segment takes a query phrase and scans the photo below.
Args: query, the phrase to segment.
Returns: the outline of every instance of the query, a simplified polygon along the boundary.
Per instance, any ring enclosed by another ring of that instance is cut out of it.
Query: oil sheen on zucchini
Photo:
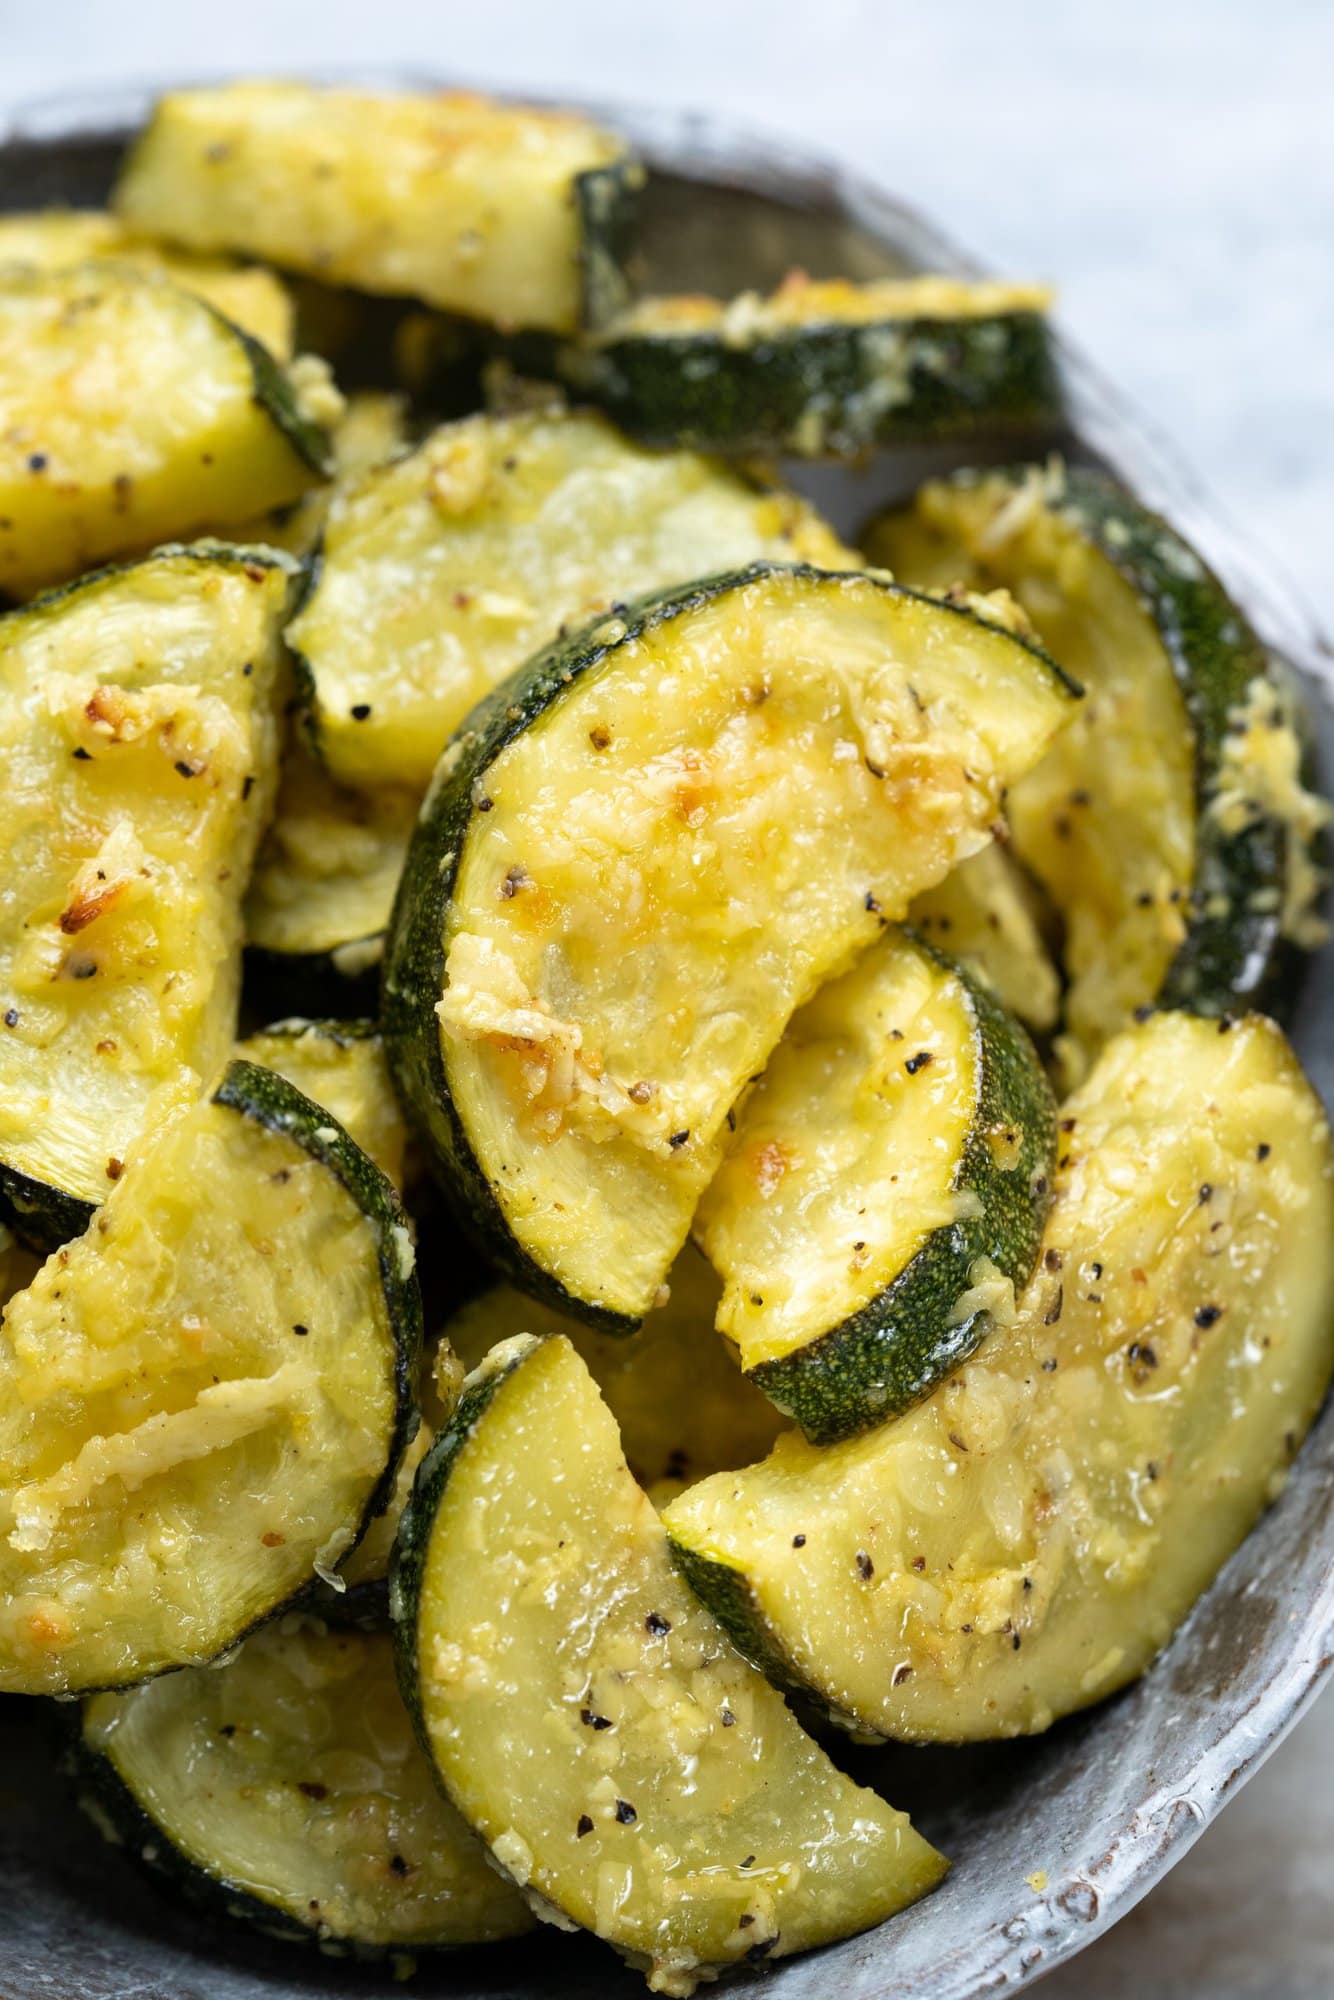
[[[815,1442],[831,1442],[883,1422],[928,1394],[978,1347],[991,1325],[990,1300],[1028,1282],[1048,1205],[1055,1146],[1055,1110],[1045,1074],[1024,1032],[980,984],[907,932],[891,930],[844,976],[825,985],[794,1019],[739,1113],[735,1138],[695,1217],[695,1237],[725,1281],[717,1327],[736,1345],[745,1374]]]
[[[945,1864],[900,1814],[838,1772],[760,1676],[746,1664],[674,1570],[658,1516],[626,1467],[614,1421],[569,1340],[520,1338],[500,1346],[468,1380],[456,1416],[424,1463],[402,1527],[392,1589],[403,1688],[447,1792],[504,1869],[567,1919],[599,1935],[648,1972],[655,1992],[687,1996],[701,1976],[734,1962],[778,1956],[856,1932],[886,1918],[936,1884]]]
[[[1080,717],[1040,766],[1013,789],[1008,808],[1016,851],[1046,889],[1064,919],[1068,991],[1066,1064],[1076,1077],[1102,1042],[1144,1005],[1187,1006],[1209,1014],[1279,999],[1294,951],[1324,936],[1315,911],[1323,883],[1310,849],[1328,811],[1302,784],[1302,744],[1291,692],[1276,682],[1259,639],[1215,575],[1169,526],[1099,474],[1055,465],[966,474],[924,487],[911,511],[887,517],[870,534],[870,550],[911,584],[1009,588],[1056,657],[1085,684],[1088,698]]]
[[[106,559],[200,531],[226,529],[269,507],[294,500],[328,468],[326,434],[302,410],[296,384],[259,344],[203,301],[151,271],[104,261],[54,271],[5,267],[0,278],[0,591],[23,597]]]
[[[443,760],[406,863],[386,958],[383,1022],[398,1089],[465,1221],[524,1289],[607,1328],[627,1331],[653,1304],[721,1155],[728,1112],[800,1006],[824,979],[841,971],[916,894],[988,840],[1003,788],[1040,756],[1075,704],[1074,689],[1041,653],[980,612],[925,599],[870,576],[762,564],[641,602],[546,650],[481,706]]]
[[[789,495],[762,492],[730,470],[689,453],[654,454],[623,440],[603,417],[556,407],[514,414],[478,414],[436,430],[416,451],[342,489],[333,501],[314,584],[288,632],[307,682],[313,740],[330,773],[346,783],[425,786],[447,738],[476,702],[565,627],[572,629],[624,599],[767,556],[851,568],[857,560],[806,506]]]
[[[1044,936],[1040,913],[1040,893],[1008,851],[1000,834],[991,844],[953,870],[949,876],[914,900],[908,921],[929,942],[958,961],[970,974],[984,981],[1002,1005],[1034,1032],[1046,1034],[1058,1024],[1062,994],[1060,976]]]
[[[0,1194],[23,1232],[48,1249],[78,1233],[118,1176],[128,1147],[175,1105],[191,1101],[227,1057],[235,1031],[240,952],[240,900],[277,777],[278,731],[274,713],[290,564],[271,553],[202,543],[91,577],[0,619],[0,789],[3,793],[5,902],[0,918]]]
[[[175,1666],[207,1663],[347,1552],[392,1491],[399,1459],[415,1424],[413,1396],[420,1343],[420,1308],[405,1217],[387,1180],[325,1112],[279,1076],[242,1061],[231,1063],[214,1095],[179,1115],[133,1157],[84,1237],[53,1254],[29,1288],[10,1301],[0,1332],[0,1691],[57,1694],[130,1684]]]
[[[688,1244],[670,1271],[667,1302],[651,1312],[637,1332],[625,1338],[599,1332],[502,1284],[464,1304],[447,1327],[448,1345],[465,1369],[478,1367],[491,1347],[524,1332],[564,1334],[582,1357],[620,1430],[622,1448],[633,1475],[659,1507],[698,1477],[748,1462],[768,1451],[785,1422],[771,1403],[741,1372],[714,1329],[721,1285],[700,1252]]]
[[[1325,1115],[1278,1027],[1255,1015],[1230,1027],[1186,1013],[1163,1013],[1111,1040],[1063,1113],[1055,1200],[1037,1273],[1010,1316],[973,1361],[919,1408],[877,1432],[821,1451],[790,1435],[762,1465],[700,1483],[666,1514],[678,1561],[739,1644],[783,1683],[803,1686],[858,1729],[911,1740],[975,1740],[1033,1732],[1131,1682],[1157,1653],[1277,1490],[1325,1393],[1334,1359],[1334,1173]]]
[[[167,1675],[128,1691],[94,1695],[82,1707],[80,1774],[85,1802],[98,1823],[186,1895],[229,1919],[243,1918],[269,1933],[357,1951],[410,1950],[493,1941],[528,1929],[533,1921],[521,1896],[489,1863],[484,1850],[439,1791],[395,1685],[392,1643],[386,1634],[326,1630],[294,1618],[272,1624],[255,1634],[224,1664]]]
[[[294,313],[291,298],[280,280],[270,271],[227,258],[198,256],[172,250],[149,238],[137,236],[103,210],[51,209],[0,215],[0,266],[17,263],[52,271],[93,260],[111,260],[160,272],[184,290],[194,293],[259,342],[277,361],[290,361],[293,351]]]
[[[623,258],[642,172],[620,141],[577,115],[505,104],[463,92],[397,96],[282,82],[242,82],[165,96],[129,157],[113,202],[127,224],[201,251],[234,250],[362,292],[412,296],[447,310],[501,325],[568,332],[624,303]]]
[[[843,280],[812,282],[798,272],[767,299],[748,292],[727,303],[704,297],[650,298],[632,307],[587,344],[562,348],[558,366],[572,390],[601,406],[627,431],[652,443],[741,452],[783,451],[806,457],[857,457],[874,447],[972,432],[1039,430],[1059,416],[1062,392],[1045,313],[1050,295],[1041,287],[924,277],[855,284]]]
[[[394,1092],[378,1027],[373,1021],[292,1018],[268,1026],[238,1045],[236,1056],[285,1077],[307,1097],[333,1114],[336,1121],[400,1191],[403,1185],[406,1130]]]

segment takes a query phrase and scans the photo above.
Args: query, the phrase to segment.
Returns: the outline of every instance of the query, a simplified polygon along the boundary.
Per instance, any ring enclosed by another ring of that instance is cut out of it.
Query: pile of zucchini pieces
[[[241,84],[166,97],[128,156],[109,210],[0,216],[0,555],[5,891],[0,910],[0,1256],[0,1691],[80,1699],[72,1760],[81,1794],[110,1835],[226,1915],[333,1949],[398,1954],[506,1939],[542,1920],[603,1937],[663,1991],[868,1928],[932,1888],[945,1859],[821,1746],[830,1721],[865,1742],[966,1743],[1041,1730],[1138,1676],[1282,1484],[1332,1372],[1334,1177],[1326,1118],[1277,1021],[1322,930],[1320,828],[1295,697],[1217,578],[1172,528],[1102,476],[1040,456],[1061,392],[1041,291],[938,277],[786,282],[770,297],[631,299],[640,163],[584,118],[481,101]],[[764,466],[1005,434],[1033,461],[937,479],[847,543]]]

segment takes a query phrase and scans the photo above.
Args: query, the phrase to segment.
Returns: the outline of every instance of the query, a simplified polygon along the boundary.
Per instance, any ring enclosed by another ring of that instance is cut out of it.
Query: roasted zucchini
[[[565,627],[578,627],[617,601],[767,556],[849,568],[858,561],[806,506],[790,496],[759,491],[731,471],[691,454],[653,454],[624,441],[602,417],[556,407],[511,415],[477,415],[435,431],[415,452],[341,490],[332,504],[315,581],[287,635],[306,678],[313,742],[332,775],[348,784],[425,786],[446,740],[476,702]]]
[[[208,1662],[323,1570],[336,1566],[392,1492],[400,1458],[413,1429],[421,1315],[406,1220],[388,1181],[330,1117],[281,1077],[242,1061],[231,1063],[214,1095],[179,1115],[135,1155],[84,1236],[53,1255],[28,1289],[9,1301],[0,1337],[0,1690],[52,1694],[130,1684],[171,1667]]]
[[[524,1289],[609,1329],[627,1331],[652,1305],[721,1154],[727,1114],[802,1002],[957,861],[986,843],[1004,786],[1036,760],[1075,705],[1075,690],[1043,655],[978,611],[936,603],[868,576],[763,564],[641,602],[553,646],[482,704],[446,756],[413,836],[387,951],[383,1023],[400,1094],[473,1233]]]
[[[53,272],[6,266],[0,279],[0,590],[21,598],[105,559],[204,529],[226,529],[262,509],[294,500],[329,467],[325,433],[306,411],[325,407],[327,383],[305,400],[306,375],[287,375],[261,346],[199,298],[147,270],[95,262]]]
[[[763,1394],[743,1376],[714,1329],[721,1286],[703,1256],[688,1244],[671,1269],[666,1303],[649,1314],[637,1333],[625,1338],[600,1333],[502,1284],[466,1303],[448,1323],[448,1347],[466,1369],[479,1365],[491,1347],[524,1332],[564,1334],[588,1367],[619,1428],[622,1448],[633,1475],[659,1507],[694,1480],[715,1471],[749,1463],[767,1451],[785,1424]]]
[[[1056,1193],[1037,1276],[978,1357],[916,1411],[865,1437],[821,1450],[788,1435],[761,1466],[701,1482],[672,1504],[666,1515],[678,1562],[739,1645],[783,1683],[804,1687],[859,1730],[908,1739],[972,1740],[1033,1732],[1130,1682],[1145,1668],[1277,1491],[1326,1390],[1334,1357],[1334,1169],[1325,1115],[1277,1026],[1254,1015],[1232,1025],[1166,1012],[1112,1040],[1064,1111]]]
[[[0,934],[0,1193],[21,1230],[47,1249],[79,1233],[118,1175],[130,1144],[177,1103],[189,1102],[226,1059],[235,1031],[240,951],[240,903],[261,826],[271,806],[277,766],[276,690],[291,565],[271,552],[205,545],[162,552],[132,567],[95,575],[0,619],[0,788],[3,792],[6,897]]]
[[[293,1619],[256,1632],[225,1664],[168,1674],[129,1691],[97,1694],[83,1704],[78,1771],[84,1803],[103,1829],[192,1900],[230,1919],[243,1918],[273,1935],[316,1940],[327,1950],[410,1950],[493,1941],[527,1930],[533,1921],[519,1892],[490,1866],[484,1850],[439,1791],[395,1686],[392,1644],[386,1634],[330,1632]]]
[[[456,1415],[424,1463],[402,1526],[392,1586],[403,1690],[449,1796],[509,1874],[567,1919],[597,1933],[649,1973],[655,1991],[686,1996],[700,1977],[734,1962],[778,1956],[867,1928],[914,1900],[938,1881],[945,1864],[901,1815],[839,1773],[698,1604],[673,1568],[658,1517],[625,1466],[614,1422],[570,1342],[511,1340],[469,1378]]]
[[[62,270],[87,261],[109,259],[161,273],[186,291],[193,292],[259,342],[277,361],[291,360],[294,341],[294,307],[284,284],[270,271],[230,259],[173,252],[152,239],[135,235],[106,211],[49,209],[0,215],[0,267],[17,263],[45,270]]]
[[[327,1110],[397,1189],[403,1188],[406,1130],[392,1085],[378,1028],[373,1021],[292,1018],[267,1027],[238,1045],[237,1057],[282,1075],[307,1097]]]
[[[1277,1001],[1291,973],[1292,953],[1325,935],[1316,909],[1324,882],[1311,850],[1329,809],[1303,787],[1300,727],[1291,692],[1276,681],[1262,645],[1215,575],[1164,521],[1100,475],[1056,464],[962,475],[924,488],[911,510],[884,518],[868,535],[869,549],[911,584],[1009,588],[1026,608],[1044,641],[1089,692],[1082,715],[1037,769],[1013,788],[1008,807],[1016,851],[1048,891],[1064,922],[1067,973],[1065,1067],[1076,1078],[1103,1041],[1144,1005],[1188,1006],[1209,1014]]]
[[[992,1300],[1010,1301],[1031,1275],[1047,1209],[1055,1149],[1055,1110],[1046,1076],[1024,1032],[979,983],[906,932],[891,930],[843,977],[829,983],[796,1015],[738,1115],[735,1137],[696,1214],[695,1236],[725,1282],[717,1319],[750,1379],[816,1443],[844,1438],[884,1421],[929,1394],[975,1350],[991,1326]]]
[[[333,417],[329,440],[334,481],[346,481],[409,448],[411,425],[403,396],[393,392],[359,391],[344,399],[340,413]],[[234,538],[280,547],[301,558],[312,558],[319,545],[335,485],[327,483],[310,489],[297,502],[262,513],[233,531]]]
[[[1044,288],[930,277],[851,283],[842,280],[813,282],[796,272],[768,299],[749,292],[727,303],[708,297],[650,298],[630,308],[587,343],[561,347],[556,366],[576,393],[602,407],[627,431],[651,443],[744,453],[782,451],[805,457],[858,457],[874,447],[961,434],[1041,430],[1057,421],[1061,406],[1060,380],[1045,312],[1050,297]]]
[[[949,876],[913,901],[908,921],[929,943],[934,944],[987,984],[1001,1004],[1034,1031],[1045,1034],[1055,1028],[1060,1016],[1062,991],[1060,975],[1044,935],[1039,893],[1006,848],[1007,832],[952,871]]]
[[[618,308],[625,301],[624,253],[643,173],[621,142],[580,116],[507,104],[464,93],[392,95],[278,82],[240,82],[163,97],[123,170],[113,203],[125,223],[200,251],[236,250],[336,285],[408,297],[499,325],[569,332]]]

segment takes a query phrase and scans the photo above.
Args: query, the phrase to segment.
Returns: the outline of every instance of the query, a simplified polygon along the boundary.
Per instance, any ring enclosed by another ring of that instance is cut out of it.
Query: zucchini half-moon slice
[[[282,1078],[242,1061],[232,1063],[212,1097],[181,1114],[133,1160],[82,1238],[56,1253],[6,1310],[0,1338],[0,1691],[58,1694],[130,1684],[172,1667],[210,1661],[347,1552],[391,1495],[400,1458],[413,1431],[421,1319],[406,1219],[387,1180],[329,1115]]]
[[[501,325],[570,332],[619,308],[627,294],[624,266],[643,171],[620,139],[575,114],[504,103],[469,93],[397,94],[321,88],[291,82],[239,82],[164,96],[127,161],[114,195],[114,207],[128,225],[198,250],[234,250],[360,292],[416,297],[443,309]]]
[[[464,1305],[447,1324],[448,1347],[467,1370],[480,1365],[490,1348],[521,1333],[560,1333],[570,1340],[592,1375],[619,1428],[623,1450],[632,1474],[659,1507],[698,1477],[750,1462],[767,1451],[786,1424],[772,1404],[742,1373],[714,1329],[721,1285],[699,1250],[688,1244],[670,1269],[667,1301],[649,1313],[639,1330],[628,1337],[604,1334],[534,1301],[508,1285],[495,1286]]]
[[[247,521],[259,510],[293,501],[329,469],[326,433],[303,413],[295,383],[260,345],[201,299],[149,271],[104,261],[61,270],[0,269],[0,507],[0,590],[22,598],[108,559],[205,530],[213,532]]]
[[[395,1685],[392,1643],[388,1635],[323,1629],[293,1618],[256,1632],[226,1663],[167,1675],[126,1692],[96,1694],[83,1704],[78,1775],[84,1803],[98,1824],[196,1903],[274,1934],[356,1952],[404,1951],[495,1941],[529,1929],[533,1920],[519,1892],[493,1869],[483,1848],[441,1794]]]
[[[509,1874],[573,1922],[596,1933],[649,1972],[654,1990],[686,1996],[700,1976],[737,1961],[782,1955],[862,1930],[901,1909],[937,1883],[945,1864],[900,1814],[838,1772],[776,1695],[740,1656],[674,1570],[660,1521],[624,1461],[615,1423],[569,1341],[519,1338],[500,1346],[468,1380],[454,1419],[426,1459],[402,1525],[392,1590],[403,1692],[449,1796]]]
[[[596,1324],[628,1330],[653,1304],[722,1152],[727,1114],[803,1002],[965,855],[987,844],[1004,787],[1038,758],[1073,708],[1076,690],[1042,654],[980,612],[929,600],[868,575],[761,564],[641,603],[546,650],[483,704],[443,759],[406,863],[386,959],[383,1025],[396,1080],[462,1216],[521,1287]]]
[[[804,457],[856,457],[875,447],[963,434],[1041,430],[1059,418],[1062,386],[1045,312],[1051,295],[1042,287],[924,277],[855,284],[842,280],[813,282],[795,273],[769,298],[746,293],[728,303],[707,297],[651,298],[631,307],[586,344],[561,347],[556,365],[573,391],[602,407],[628,432],[651,443],[732,452],[785,452]]]
[[[991,844],[953,870],[949,876],[914,900],[908,922],[930,943],[949,955],[990,988],[1001,1005],[1036,1033],[1047,1035],[1058,1024],[1062,995],[1061,978],[1044,932],[1041,892],[1007,850],[1008,829]]]
[[[789,1435],[762,1465],[699,1483],[666,1513],[677,1561],[739,1645],[783,1684],[807,1690],[859,1730],[907,1740],[977,1740],[1031,1733],[1133,1681],[1161,1648],[1276,1492],[1325,1393],[1334,1363],[1334,1167],[1325,1115],[1278,1027],[1256,1015],[1232,1025],[1167,1012],[1114,1038],[1063,1112],[1056,1192],[1038,1270],[1008,1323],[929,1401],[878,1432],[821,1450]]]
[[[293,1017],[267,1026],[238,1045],[236,1057],[283,1076],[312,1101],[329,1111],[357,1146],[371,1158],[397,1190],[403,1189],[406,1127],[394,1093],[378,1025],[372,1020],[336,1020]]]
[[[1087,688],[1085,709],[1042,764],[1013,788],[1008,807],[1016,851],[1046,889],[1064,919],[1068,975],[1066,1059],[1071,1076],[1142,1006],[1186,1007],[1211,1015],[1281,1001],[1299,953],[1325,936],[1317,911],[1324,880],[1311,851],[1329,810],[1304,787],[1300,714],[1291,689],[1277,681],[1263,646],[1216,576],[1174,529],[1099,474],[1055,465],[963,474],[925,487],[910,510],[884,517],[869,533],[868,548],[911,584],[1008,588],[1023,604],[1046,645]]]
[[[442,748],[471,707],[563,628],[573,630],[624,599],[768,557],[849,569],[859,562],[807,506],[790,495],[763,491],[731,470],[690,453],[652,453],[627,441],[596,413],[566,411],[558,402],[550,408],[507,414],[476,414],[437,429],[414,451],[340,489],[333,501],[311,587],[287,632],[306,685],[312,741],[331,775],[346,784],[425,788]]]
[[[6,897],[0,917],[0,1194],[18,1228],[45,1249],[78,1235],[116,1180],[129,1147],[222,1067],[234,1038],[240,966],[240,904],[261,827],[271,807],[278,763],[277,690],[282,668],[281,628],[293,565],[269,551],[200,544],[95,575],[0,619],[0,781]]]
[[[717,1326],[737,1347],[745,1373],[816,1442],[831,1442],[885,1421],[930,1393],[976,1349],[992,1324],[993,1301],[1010,1302],[1032,1273],[1049,1199],[1057,1127],[1049,1083],[1026,1034],[978,982],[908,933],[891,930],[843,978],[830,982],[796,1015],[738,1116],[735,1138],[696,1215],[695,1236],[724,1281]]]

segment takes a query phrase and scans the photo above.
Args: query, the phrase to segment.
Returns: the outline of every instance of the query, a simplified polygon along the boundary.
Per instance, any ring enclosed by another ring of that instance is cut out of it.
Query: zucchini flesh
[[[232,1918],[243,1917],[268,1932],[358,1950],[416,1949],[493,1941],[530,1928],[532,1920],[518,1891],[490,1867],[484,1850],[439,1792],[394,1683],[392,1643],[386,1635],[288,1626],[286,1621],[257,1632],[222,1666],[184,1670],[128,1691],[94,1695],[82,1707],[81,1776],[93,1816],[186,1894]]]
[[[650,442],[738,452],[784,451],[805,457],[853,457],[875,447],[971,432],[1040,429],[1060,417],[1060,377],[1045,315],[1050,295],[1044,288],[928,276],[857,284],[842,280],[813,282],[794,272],[771,297],[746,293],[728,302],[696,296],[645,299],[585,343],[561,348],[556,366],[573,390],[602,407],[629,432]]]
[[[1188,1006],[1209,1014],[1277,999],[1291,970],[1292,950],[1318,942],[1325,932],[1315,912],[1324,882],[1310,852],[1328,809],[1302,785],[1302,745],[1292,695],[1275,681],[1263,647],[1217,578],[1172,528],[1099,475],[1058,465],[966,474],[924,488],[911,511],[884,519],[869,535],[872,552],[912,583],[1006,587],[1021,601],[1049,649],[1085,684],[1089,700],[1074,727],[1012,792],[1008,807],[1016,851],[1046,889],[1064,920],[1069,990],[1063,1050],[1067,1074],[1078,1077],[1103,1041],[1144,1005]]]
[[[23,1232],[48,1249],[79,1232],[118,1176],[129,1145],[177,1104],[188,1103],[226,1058],[234,1035],[239,971],[240,900],[277,777],[278,733],[274,712],[290,564],[270,552],[201,545],[162,552],[131,568],[94,576],[0,619],[0,785],[5,797],[6,910],[0,925],[0,1190]]]
[[[332,470],[335,482],[346,481],[408,449],[410,433],[405,398],[393,392],[361,390],[342,400],[341,413],[335,415],[330,405]],[[282,548],[299,558],[314,559],[336,485],[326,484],[308,490],[296,503],[264,512],[232,532],[235,539]]]
[[[795,1018],[739,1114],[736,1135],[695,1216],[695,1237],[725,1281],[717,1326],[737,1346],[745,1373],[816,1442],[830,1442],[882,1422],[927,1395],[976,1349],[992,1325],[988,1302],[998,1290],[1007,1298],[1031,1276],[1048,1203],[1056,1133],[1051,1089],[1028,1039],[982,987],[908,933],[890,931],[843,978],[829,982]]]
[[[50,209],[41,211],[0,215],[0,265],[21,264],[45,270],[60,270],[92,260],[110,260],[160,273],[184,290],[193,293],[254,338],[280,362],[291,360],[294,343],[294,304],[286,289],[273,272],[227,258],[198,256],[170,250],[149,238],[138,237],[105,211]]]
[[[633,1475],[659,1508],[696,1478],[751,1461],[769,1449],[785,1422],[764,1395],[744,1377],[713,1329],[721,1287],[706,1260],[688,1244],[670,1271],[667,1302],[649,1314],[637,1332],[625,1338],[601,1333],[502,1284],[463,1305],[447,1328],[449,1346],[467,1370],[479,1365],[491,1347],[524,1332],[561,1333],[571,1342],[592,1375],[620,1431],[622,1448]]]
[[[1154,1657],[1278,1489],[1327,1388],[1334,1356],[1328,1301],[1334,1284],[1334,1172],[1325,1115],[1277,1026],[1255,1015],[1232,1026],[1167,1012],[1112,1040],[1064,1111],[1056,1193],[1039,1268],[1008,1324],[928,1402],[879,1432],[820,1451],[789,1435],[763,1465],[700,1483],[668,1508],[667,1524],[684,1571],[739,1644],[783,1683],[804,1687],[859,1730],[913,1740],[976,1740],[1033,1732],[1131,1682]]]
[[[381,1038],[374,1022],[292,1018],[267,1027],[238,1045],[237,1057],[283,1076],[312,1101],[326,1109],[397,1190],[403,1188],[406,1129],[393,1089]]]
[[[561,1337],[506,1343],[468,1381],[455,1419],[424,1464],[402,1530],[392,1588],[404,1692],[451,1799],[515,1880],[648,1970],[655,1991],[686,1996],[702,1974],[740,1960],[785,1954],[864,1929],[914,1900],[937,1882],[945,1864],[901,1815],[839,1773],[759,1675],[744,1662],[674,1571],[660,1522],[622,1457],[615,1424],[572,1345]]]
[[[1033,1031],[1048,1033],[1059,1021],[1062,995],[1060,976],[1046,944],[1038,914],[1038,893],[999,839],[952,871],[944,880],[914,900],[908,919],[927,941],[948,954],[989,987],[1001,1004]]]
[[[857,560],[804,504],[787,495],[762,492],[730,471],[691,454],[654,454],[628,443],[600,416],[557,407],[543,410],[469,417],[436,430],[415,452],[341,490],[332,505],[314,583],[288,633],[306,677],[313,741],[333,776],[350,784],[425,786],[448,736],[478,701],[564,627],[574,629],[622,599],[765,557],[813,561],[825,567],[854,567]]]
[[[175,93],[162,99],[122,172],[113,205],[126,224],[200,250],[234,249],[335,285],[373,293],[414,296],[447,310],[510,327],[527,326],[565,332],[624,303],[623,249],[642,172],[618,139],[579,116],[500,103],[473,94],[391,95],[257,81]]]
[[[83,1237],[53,1255],[27,1290],[10,1301],[0,1333],[0,1690],[56,1694],[129,1684],[175,1666],[208,1662],[349,1550],[388,1497],[415,1418],[412,1395],[420,1343],[420,1309],[405,1218],[389,1184],[329,1116],[279,1076],[235,1061],[211,1098],[180,1114],[131,1163]]]
[[[0,590],[23,597],[106,559],[201,530],[234,526],[260,509],[295,500],[327,467],[325,432],[301,413],[294,384],[258,344],[194,295],[143,269],[94,262],[63,270],[44,271],[10,267],[0,272],[0,405],[7,421],[0,437]]]
[[[406,863],[386,959],[384,1030],[399,1089],[466,1221],[524,1288],[586,1319],[623,1331],[651,1307],[722,1153],[727,1113],[800,1004],[963,856],[985,845],[1003,787],[1038,758],[1073,706],[1074,690],[1040,653],[974,611],[925,599],[868,576],[760,564],[641,604],[550,649],[497,691],[443,761]]]

